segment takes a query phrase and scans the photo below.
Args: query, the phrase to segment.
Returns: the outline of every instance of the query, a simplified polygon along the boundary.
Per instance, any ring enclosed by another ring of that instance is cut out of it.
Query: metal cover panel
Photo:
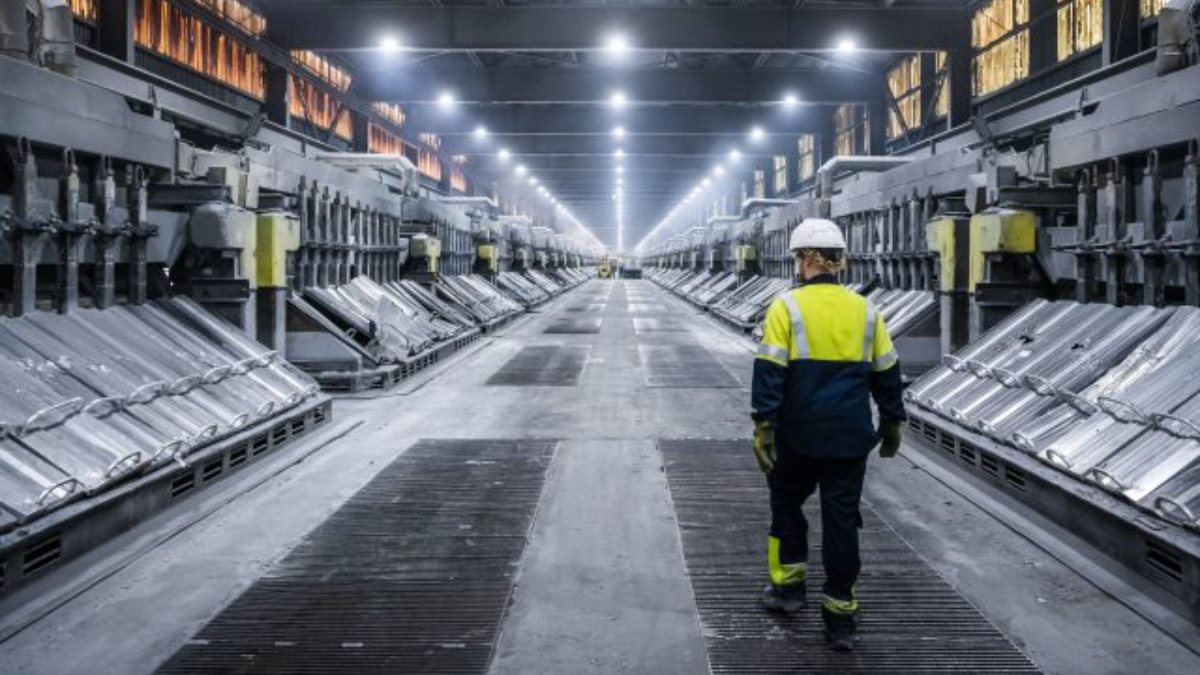
[[[640,334],[663,332],[684,332],[688,329],[675,318],[668,317],[666,318],[633,318],[633,324],[635,333]]]
[[[630,302],[628,305],[628,311],[631,313],[647,313],[662,314],[668,311],[664,305],[656,303],[648,303]]]
[[[666,388],[731,388],[740,386],[737,380],[703,347],[697,344],[639,344],[638,349],[645,373],[645,383],[647,387]]]
[[[555,444],[547,441],[423,440],[393,462],[311,534],[299,546],[216,617],[158,671],[164,673],[204,673],[208,672],[403,673],[430,672],[485,673]]]
[[[577,386],[590,352],[590,346],[542,345],[544,346],[527,346],[514,356],[489,379],[486,384],[492,386]]]
[[[547,334],[594,334],[599,332],[601,328],[603,320],[599,317],[573,318],[564,317],[558,319],[544,330],[543,332]]]
[[[602,312],[606,309],[606,305],[602,302],[597,302],[595,303],[582,303],[568,307],[566,311],[571,312],[583,312],[598,313]]]
[[[669,486],[681,531],[684,555],[704,629],[712,673],[920,673],[941,672],[1038,673],[1024,655],[1002,634],[914,553],[912,549],[865,503],[862,509],[864,524],[861,534],[863,569],[859,584],[860,630],[854,655],[835,653],[822,642],[820,610],[812,607],[791,619],[765,612],[758,602],[766,575],[766,538],[770,521],[767,489],[746,440],[726,441],[660,441]],[[820,523],[816,496],[809,500],[810,546],[820,546]],[[818,594],[823,575],[818,554],[809,559],[809,597]]]

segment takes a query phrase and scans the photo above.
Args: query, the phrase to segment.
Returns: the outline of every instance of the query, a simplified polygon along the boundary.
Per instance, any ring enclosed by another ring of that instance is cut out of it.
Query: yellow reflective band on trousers
[[[823,599],[823,606],[825,610],[832,614],[844,616],[851,616],[857,614],[858,610],[857,593],[857,583],[851,590],[851,599],[845,600],[825,595]]]
[[[788,586],[805,582],[807,569],[806,563],[782,563],[779,556],[780,546],[780,540],[775,537],[768,537],[768,561],[771,583],[777,586]]]

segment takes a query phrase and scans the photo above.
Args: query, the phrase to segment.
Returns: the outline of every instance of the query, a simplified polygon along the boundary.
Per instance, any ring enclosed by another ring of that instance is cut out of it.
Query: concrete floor
[[[417,438],[544,438],[560,440],[493,661],[494,673],[707,673],[703,640],[655,438],[749,438],[749,379],[753,346],[646,281],[594,281],[453,359],[435,373],[380,398],[337,401],[335,418],[364,422],[348,434],[250,489],[221,500],[212,494],[178,506],[182,513],[211,513],[102,577],[39,621],[0,643],[0,673],[149,673]],[[927,562],[982,611],[1043,670],[1054,673],[1200,673],[1200,658],[962,497],[911,460],[871,461],[866,498]],[[692,339],[707,347],[740,383],[742,388],[706,389],[647,388],[637,342]],[[591,344],[590,358],[577,387],[486,387],[484,381],[522,347],[533,344]],[[571,305],[597,288],[609,292],[599,334],[547,335],[541,331]],[[164,528],[178,528],[180,512],[149,522],[112,547],[132,551]],[[632,318],[666,313],[678,319],[684,332],[635,335]],[[106,560],[93,558],[47,577],[45,588],[59,588],[104,568]]]

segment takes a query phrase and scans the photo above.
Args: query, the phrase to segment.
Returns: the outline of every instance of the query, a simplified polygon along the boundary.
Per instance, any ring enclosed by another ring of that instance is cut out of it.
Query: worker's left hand
[[[883,458],[890,458],[896,455],[900,447],[902,439],[902,427],[903,423],[899,420],[886,420],[881,423],[879,430],[880,442],[879,455]]]
[[[765,420],[755,422],[753,441],[753,449],[760,468],[765,473],[770,473],[774,466],[776,456],[775,445],[775,423]]]

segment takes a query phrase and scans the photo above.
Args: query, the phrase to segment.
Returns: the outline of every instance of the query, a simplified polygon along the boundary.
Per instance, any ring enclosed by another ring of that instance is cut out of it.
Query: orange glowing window
[[[418,154],[417,166],[420,173],[436,181],[440,181],[443,175],[441,162],[435,153],[427,150],[421,149]]]
[[[197,17],[165,0],[137,0],[134,36],[138,46],[172,60],[226,85],[262,100],[265,94],[262,60],[258,54],[248,48],[233,35],[214,28]],[[265,19],[260,27],[265,30]]]
[[[399,127],[403,126],[406,118],[403,109],[397,104],[381,102],[375,102],[371,104],[374,111],[384,119]]]
[[[973,88],[975,95],[983,95],[999,89],[1028,76],[1030,63],[1029,44],[1029,25],[1030,21],[1029,0],[991,0],[976,10],[972,20],[972,40],[975,51],[973,79]]]
[[[405,154],[405,145],[401,138],[392,133],[386,129],[374,123],[369,123],[368,152],[379,154],[390,154],[401,155]]]
[[[350,110],[334,97],[306,79],[294,75],[290,77],[289,114],[294,117],[308,121],[316,128],[328,131],[332,126],[336,135],[347,140],[353,138],[353,123]],[[328,60],[310,51],[293,51],[291,55],[294,61],[315,76],[342,92],[349,90],[352,80],[348,71],[339,67]]]
[[[70,0],[70,6],[75,18],[94,23],[98,16],[98,4],[99,0]]]

